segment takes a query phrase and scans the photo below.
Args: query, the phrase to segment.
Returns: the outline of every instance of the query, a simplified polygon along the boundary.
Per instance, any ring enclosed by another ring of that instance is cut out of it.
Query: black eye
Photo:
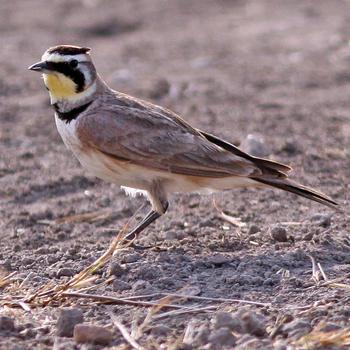
[[[70,61],[69,60],[69,64],[71,68],[76,68],[78,65],[78,61],[74,59]]]

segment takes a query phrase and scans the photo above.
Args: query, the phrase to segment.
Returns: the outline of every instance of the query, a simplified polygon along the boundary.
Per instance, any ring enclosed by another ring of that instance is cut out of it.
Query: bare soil
[[[110,311],[130,330],[134,321],[139,325],[149,311],[147,307],[98,304],[90,300],[66,298],[28,311],[6,305],[4,298],[51,283],[63,283],[101,255],[116,234],[144,202],[143,198],[128,198],[118,187],[88,176],[65,148],[56,131],[47,93],[39,76],[27,70],[48,47],[63,43],[90,46],[99,72],[113,88],[160,104],[176,111],[194,125],[232,141],[246,145],[248,133],[265,139],[262,145],[270,158],[290,164],[295,168],[294,179],[321,190],[349,208],[350,142],[350,1],[218,0],[134,1],[92,0],[71,1],[13,0],[0,2],[1,51],[0,68],[0,261],[3,275],[14,272],[14,282],[1,290],[1,316],[8,315],[15,323],[13,328],[5,319],[0,319],[0,349],[130,349],[111,319]],[[180,305],[197,306],[217,305],[216,309],[158,316],[171,309],[159,309],[137,340],[145,349],[277,349],[296,348],[347,349],[342,341],[329,346],[319,341],[308,343],[304,335],[320,331],[327,340],[327,331],[338,333],[350,326],[350,257],[349,216],[286,193],[272,190],[233,190],[216,196],[216,203],[231,216],[238,217],[244,225],[237,226],[223,220],[213,205],[212,198],[193,194],[172,196],[169,211],[143,234],[137,243],[160,248],[138,251],[129,248],[117,253],[110,265],[98,271],[97,284],[107,280],[111,265],[114,275],[109,282],[90,291],[101,295],[128,296],[157,293],[185,293],[218,300],[171,300]],[[56,323],[62,308],[67,306],[81,308],[86,323],[104,326],[113,332],[113,340],[103,344],[78,344],[73,339],[58,336]],[[329,279],[335,279],[344,285],[325,284],[319,269],[312,274],[311,255]],[[74,220],[73,214],[100,213],[94,220]],[[265,306],[247,304],[243,301],[266,302]],[[242,302],[223,301],[216,298],[241,299]],[[136,215],[136,220],[146,212],[145,208]]]

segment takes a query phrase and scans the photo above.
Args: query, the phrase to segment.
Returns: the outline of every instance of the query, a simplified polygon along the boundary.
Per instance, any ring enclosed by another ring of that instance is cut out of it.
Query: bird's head
[[[84,98],[93,93],[95,88],[97,76],[96,70],[89,54],[90,49],[86,47],[82,47],[67,45],[59,45],[48,49],[43,55],[41,61],[32,65],[28,69],[42,73],[46,87],[49,91],[52,102],[63,101],[70,101],[74,102]]]

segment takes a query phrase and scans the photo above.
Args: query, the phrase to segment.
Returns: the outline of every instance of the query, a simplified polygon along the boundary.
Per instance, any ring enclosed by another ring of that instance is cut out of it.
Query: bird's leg
[[[164,212],[161,214],[156,211],[152,209],[137,225],[134,229],[125,236],[125,240],[130,241],[134,240],[138,235],[140,233],[153,222],[166,212],[166,211],[168,207],[168,202],[166,202],[164,206]],[[130,246],[136,249],[144,250],[146,249],[153,248],[150,246],[140,246],[132,242]]]
[[[125,236],[125,239],[130,241],[135,239],[143,230],[167,211],[169,205],[160,182],[154,182],[151,187],[149,191],[147,191],[148,197],[150,201],[152,206],[152,210],[140,221],[134,229]],[[135,249],[139,247],[132,243],[132,245]]]

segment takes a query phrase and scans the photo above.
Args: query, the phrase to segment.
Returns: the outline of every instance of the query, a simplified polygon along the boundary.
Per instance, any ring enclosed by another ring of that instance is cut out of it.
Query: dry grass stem
[[[112,312],[109,312],[111,319],[113,323],[118,329],[124,338],[130,345],[133,349],[140,350],[142,350],[143,349],[131,335],[126,328],[118,319]]]
[[[344,349],[350,347],[350,327],[344,329],[325,332],[319,330],[320,326],[308,334],[299,339],[296,344],[302,347],[302,349],[322,349],[334,346]]]
[[[217,298],[204,297],[189,295],[173,293],[161,293],[161,295],[165,295],[182,298],[186,299],[199,300],[211,301],[223,303],[242,303],[249,304],[266,307],[267,306],[271,306],[271,303],[264,303],[246,300],[240,299]]]

